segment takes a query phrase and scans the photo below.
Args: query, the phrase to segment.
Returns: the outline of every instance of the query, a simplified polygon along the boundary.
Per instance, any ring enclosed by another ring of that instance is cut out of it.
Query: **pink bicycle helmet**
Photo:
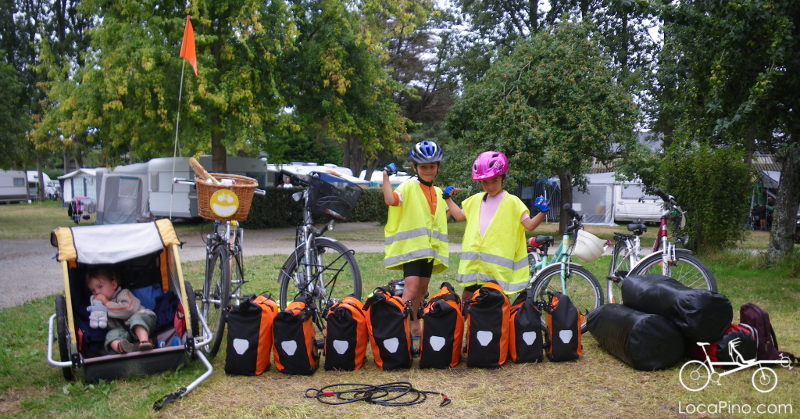
[[[508,169],[508,161],[506,157],[502,152],[492,151],[487,151],[479,155],[473,164],[472,171],[472,180],[477,181],[488,179],[505,174]]]

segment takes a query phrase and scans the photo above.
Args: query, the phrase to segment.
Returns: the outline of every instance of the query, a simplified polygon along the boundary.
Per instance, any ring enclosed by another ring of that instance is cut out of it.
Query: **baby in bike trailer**
[[[105,338],[105,348],[107,352],[124,353],[135,352],[137,348],[133,342],[135,338],[138,342],[138,350],[143,351],[151,350],[154,346],[150,341],[150,332],[155,330],[157,318],[154,312],[142,306],[141,302],[130,290],[121,288],[114,272],[111,268],[102,266],[91,267],[87,274],[86,284],[92,294],[89,308],[92,313],[90,317],[90,327],[95,328],[104,328],[104,324],[110,328]]]

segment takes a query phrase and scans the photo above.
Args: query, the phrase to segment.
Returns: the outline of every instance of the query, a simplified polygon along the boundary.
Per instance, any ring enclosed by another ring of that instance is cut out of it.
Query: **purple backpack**
[[[793,354],[778,350],[778,341],[770,321],[768,312],[752,303],[748,303],[741,306],[740,311],[740,324],[745,324],[750,326],[757,333],[757,360],[777,360],[781,359],[781,354],[790,359],[792,363],[797,363],[797,359]]]

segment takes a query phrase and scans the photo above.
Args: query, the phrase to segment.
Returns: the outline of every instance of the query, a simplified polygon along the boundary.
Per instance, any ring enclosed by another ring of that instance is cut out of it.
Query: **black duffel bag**
[[[621,292],[624,305],[642,312],[661,315],[674,323],[688,342],[713,342],[721,338],[730,325],[733,318],[733,310],[730,302],[724,295],[704,289],[695,289],[687,287],[676,280],[659,274],[650,274],[639,276],[630,276],[624,279],[621,288]]]
[[[621,360],[634,369],[646,371],[671,368],[683,358],[684,346],[683,336],[674,324],[662,316],[646,313],[618,304],[606,304],[588,313],[587,320],[587,329],[603,349]]]

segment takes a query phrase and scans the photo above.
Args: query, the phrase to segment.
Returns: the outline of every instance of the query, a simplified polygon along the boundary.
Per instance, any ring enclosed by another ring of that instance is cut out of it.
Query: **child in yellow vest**
[[[406,181],[393,190],[388,177],[397,171],[393,162],[384,168],[382,188],[385,202],[389,207],[388,218],[385,228],[385,265],[387,269],[403,270],[404,284],[402,299],[411,302],[412,318],[409,324],[410,333],[413,340],[418,341],[422,333],[420,321],[416,318],[420,303],[426,292],[432,275],[440,273],[447,269],[449,264],[449,247],[447,233],[447,214],[448,206],[458,208],[449,195],[433,184],[434,179],[438,172],[443,153],[440,147],[433,141],[421,141],[414,146],[410,153],[413,168],[417,176]],[[446,192],[452,192],[453,188],[448,186]]]
[[[494,279],[502,286],[506,294],[514,294],[527,287],[529,272],[525,231],[532,231],[542,222],[550,204],[542,197],[536,198],[534,205],[540,212],[531,218],[527,206],[517,197],[503,190],[503,185],[508,167],[508,160],[502,152],[488,151],[479,155],[472,166],[472,180],[480,182],[484,192],[473,195],[462,202],[462,210],[451,208],[451,215],[458,221],[467,221],[462,244],[462,253],[456,281],[465,287],[462,294],[463,300],[470,299],[475,291],[485,282]]]

